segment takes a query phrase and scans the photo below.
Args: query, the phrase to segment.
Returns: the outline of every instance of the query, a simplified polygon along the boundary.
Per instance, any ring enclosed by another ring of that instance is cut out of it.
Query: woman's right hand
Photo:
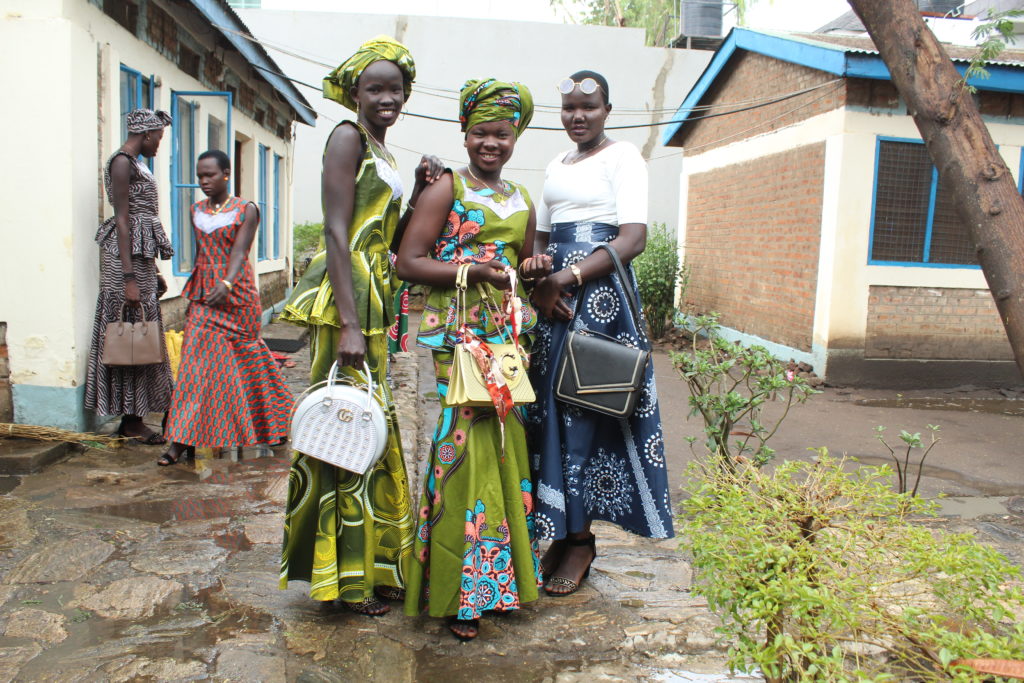
[[[470,268],[468,280],[471,283],[487,283],[500,290],[504,290],[510,287],[510,279],[504,264],[495,259],[484,263],[475,264]]]
[[[572,297],[566,289],[568,285],[562,282],[561,274],[569,271],[563,270],[543,278],[537,284],[533,290],[531,300],[536,308],[547,318],[564,321],[569,321],[572,317],[572,311],[565,299]]]
[[[124,286],[124,299],[127,304],[135,308],[141,307],[141,296],[138,284],[134,278],[125,281]]]
[[[360,327],[348,325],[342,328],[336,351],[338,365],[344,367],[351,367],[362,370],[366,352],[366,344]]]

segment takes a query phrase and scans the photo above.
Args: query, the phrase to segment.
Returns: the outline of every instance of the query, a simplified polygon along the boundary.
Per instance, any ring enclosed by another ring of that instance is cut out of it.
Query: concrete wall
[[[152,47],[138,39],[86,0],[7,0],[0,21],[0,68],[6,93],[16,93],[18,105],[0,108],[0,136],[6,161],[0,174],[0,229],[7,247],[0,252],[0,269],[5,275],[5,286],[0,289],[0,322],[5,323],[15,417],[18,422],[82,429],[90,423],[81,404],[98,286],[98,251],[94,241],[97,224],[112,213],[102,189],[102,165],[120,144],[119,64],[157,76],[156,107],[170,110],[171,91],[209,90]],[[234,132],[266,145],[282,156],[283,188],[290,187],[291,141],[281,139],[236,109],[233,122]],[[170,128],[153,166],[159,185],[160,214],[165,226],[170,230]],[[292,220],[289,193],[285,190],[281,211],[282,245],[290,245]],[[283,246],[280,259],[258,263],[260,274],[288,270],[290,250]],[[170,286],[168,297],[177,297],[186,278],[173,276],[168,262],[159,262]],[[252,198],[256,185],[256,165],[248,163],[242,190]],[[198,150],[205,144],[206,118],[200,118]],[[164,4],[166,10],[180,15],[182,9]]]
[[[680,236],[684,258],[696,257],[718,239],[730,244],[753,242],[765,233],[771,235],[781,212],[804,226],[792,231],[817,243],[816,279],[787,300],[771,302],[761,311],[727,312],[725,336],[767,346],[780,357],[811,363],[817,373],[837,382],[927,384],[1019,382],[1019,377],[998,338],[1001,330],[992,305],[979,303],[989,291],[979,268],[879,265],[868,264],[876,143],[877,136],[920,139],[919,133],[889,85],[854,81],[843,84],[845,91],[822,98],[822,102],[847,105],[821,110],[818,102],[806,106],[808,116],[790,113],[789,125],[777,126],[780,119],[766,115],[726,117],[697,123],[688,134],[687,144],[694,143],[693,152],[687,150],[679,189],[688,199],[680,208]],[[808,149],[823,149],[823,154],[805,160],[810,167],[776,191],[805,201],[779,206],[754,186],[717,198],[718,207],[701,206],[702,195],[712,191],[712,178],[726,180]],[[744,279],[765,257],[755,253],[745,260],[733,259],[729,268],[701,269],[686,300],[698,311],[707,311],[720,303],[701,292],[738,283],[744,296],[760,291]],[[987,93],[982,93],[982,107],[994,112],[986,122],[1004,160],[1016,178],[1020,166],[1024,129],[1013,116],[1014,100],[1001,97],[989,104]],[[788,89],[778,90],[780,78],[759,59],[743,59],[738,66],[757,65],[765,75],[763,88],[736,68],[738,88],[727,83],[704,104],[779,95],[799,88],[797,81],[782,79]],[[978,340],[978,344],[950,356],[950,347],[940,354],[935,347],[951,333]],[[768,324],[773,314],[786,315],[796,301],[804,313],[786,334]],[[920,304],[883,313],[876,307],[893,293]],[[805,243],[794,241],[791,258],[802,263]],[[801,332],[808,315],[813,323],[809,349]],[[744,134],[735,136],[737,124],[719,121],[744,118]],[[821,186],[820,202],[806,192],[813,185]],[[790,67],[796,77],[806,77],[803,67]],[[789,109],[798,106],[805,95],[788,102]],[[704,129],[715,120],[716,135]],[[979,305],[960,305],[965,298]]]
[[[452,119],[457,118],[457,92],[466,79],[488,76],[524,82],[531,89],[539,106],[531,125],[557,127],[558,131],[529,130],[517,144],[514,157],[506,168],[506,176],[526,184],[533,197],[540,198],[544,168],[557,153],[571,147],[558,118],[560,99],[554,84],[577,69],[590,68],[608,77],[614,109],[608,125],[645,123],[669,118],[669,113],[653,115],[626,111],[670,108],[677,104],[674,95],[689,89],[711,57],[709,52],[643,47],[643,30],[524,22],[409,16],[239,10],[239,14],[259,39],[329,63],[329,68],[286,56],[268,47],[272,57],[296,78],[318,86],[325,75],[367,39],[381,33],[393,36],[408,45],[417,63],[416,86],[405,110]],[[315,129],[298,128],[296,141],[295,204],[297,221],[322,221],[320,191],[321,154],[335,122],[355,115],[317,92],[299,87],[322,115]],[[411,191],[413,170],[422,153],[434,153],[455,167],[467,161],[458,125],[405,117],[389,131],[387,142],[398,162],[407,191]],[[675,225],[678,214],[677,183],[680,153],[656,144],[661,128],[609,131],[612,138],[633,141],[650,160],[650,220]]]

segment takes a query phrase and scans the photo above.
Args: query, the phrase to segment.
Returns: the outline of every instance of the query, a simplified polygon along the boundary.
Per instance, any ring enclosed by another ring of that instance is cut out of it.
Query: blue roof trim
[[[254,43],[231,32],[223,31],[220,32],[245,59],[255,66],[262,67],[261,76],[270,83],[292,107],[301,121],[309,126],[315,126],[317,115],[291,82],[275,73],[281,71],[279,67],[263,53]],[[249,33],[248,29],[228,7],[217,0],[191,0],[192,5],[209,21],[216,26],[226,26],[243,33]]]
[[[809,41],[780,34],[766,33],[743,28],[734,28],[729,33],[705,70],[691,89],[662,134],[662,145],[669,144],[738,49],[753,52],[839,76],[889,81],[889,72],[880,55],[867,53],[836,44],[813,44]],[[988,79],[971,78],[969,84],[981,90],[1024,93],[1024,68],[1001,65],[993,65],[986,68],[990,75]],[[954,63],[959,73],[963,74],[968,64]]]

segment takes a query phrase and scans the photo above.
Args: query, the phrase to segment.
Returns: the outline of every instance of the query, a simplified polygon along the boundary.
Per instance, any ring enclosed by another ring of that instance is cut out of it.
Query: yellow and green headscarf
[[[460,92],[460,119],[462,133],[480,123],[509,120],[514,128],[517,138],[525,131],[532,117],[534,108],[532,95],[527,87],[521,83],[500,81],[491,78],[467,81]]]
[[[333,100],[353,111],[357,111],[357,105],[349,92],[357,83],[360,76],[366,68],[376,61],[383,60],[390,61],[396,64],[405,76],[404,81],[405,99],[410,96],[412,83],[415,77],[415,63],[408,49],[402,44],[387,36],[381,35],[364,42],[356,52],[327,76],[323,81],[323,92],[325,98]]]

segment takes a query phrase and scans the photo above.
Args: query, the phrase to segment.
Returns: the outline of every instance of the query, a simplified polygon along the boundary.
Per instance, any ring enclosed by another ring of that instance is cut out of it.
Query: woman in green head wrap
[[[491,79],[467,82],[460,97],[460,116],[470,163],[463,168],[446,171],[439,181],[424,190],[399,251],[398,272],[402,279],[431,286],[416,343],[432,350],[442,410],[434,436],[419,509],[413,564],[409,573],[405,613],[451,618],[449,627],[456,637],[466,641],[478,635],[479,619],[485,611],[508,612],[538,598],[538,547],[534,539],[533,496],[521,406],[475,407],[447,404],[454,345],[466,328],[485,344],[506,343],[517,336],[525,353],[536,317],[516,279],[532,279],[548,273],[552,264],[547,256],[533,256],[535,210],[525,188],[502,178],[502,171],[532,115],[532,99],[526,86]],[[511,303],[518,294],[521,311],[519,325],[496,324],[483,295],[500,307],[507,294]],[[461,265],[469,265],[464,315],[455,298],[456,275]]]
[[[340,375],[361,376],[365,363],[384,395],[389,422],[388,442],[380,460],[361,476],[296,452],[291,467],[280,584],[283,589],[293,579],[309,581],[311,597],[323,601],[337,600],[358,613],[379,616],[390,609],[380,598],[401,599],[412,546],[413,522],[397,420],[386,377],[388,358],[387,333],[393,318],[392,307],[397,286],[389,256],[390,245],[398,240],[411,211],[400,218],[402,188],[395,162],[383,141],[390,126],[395,123],[408,96],[415,71],[408,49],[390,38],[379,37],[369,41],[325,79],[325,96],[357,112],[357,121],[343,121],[330,134],[323,157],[322,192],[324,231],[318,250],[285,307],[282,319],[310,328],[311,384],[324,380],[335,362]],[[409,210],[424,187],[438,179],[444,167],[436,157],[425,156],[417,166]]]

